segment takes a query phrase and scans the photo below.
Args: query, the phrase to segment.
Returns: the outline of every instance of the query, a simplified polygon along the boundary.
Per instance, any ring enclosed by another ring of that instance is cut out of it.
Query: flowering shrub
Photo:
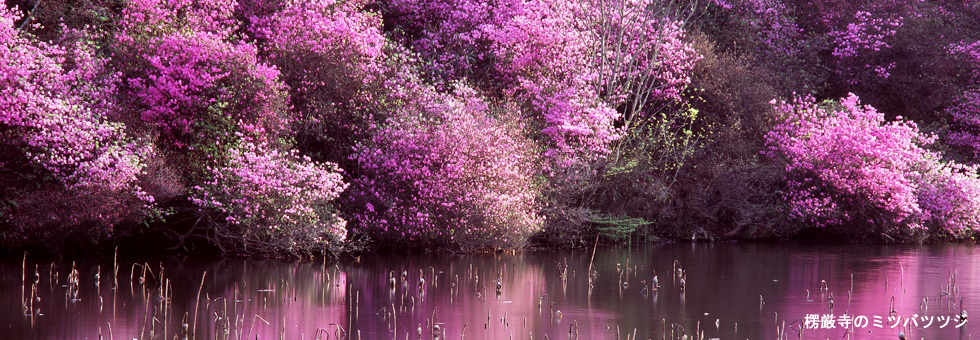
[[[164,135],[173,137],[176,146],[181,147],[194,143],[206,144],[211,141],[199,141],[193,140],[206,124],[213,124],[213,120],[245,119],[255,133],[279,131],[282,127],[284,118],[279,116],[283,104],[282,88],[277,79],[278,73],[275,69],[256,61],[254,46],[229,44],[209,39],[205,36],[169,36],[159,40],[147,60],[150,64],[143,77],[129,79],[129,84],[146,109],[141,116],[145,121],[156,124]],[[221,113],[232,117],[220,117]]]
[[[674,109],[666,110],[668,117],[661,117],[659,109],[682,100],[681,95],[691,81],[690,74],[699,57],[686,37],[686,12],[657,1],[531,1],[507,0],[498,2],[393,0],[385,3],[386,22],[393,22],[395,40],[413,48],[425,62],[425,75],[440,89],[451,87],[453,82],[466,78],[490,97],[515,103],[528,124],[529,136],[542,147],[543,173],[549,184],[543,196],[548,203],[542,213],[549,217],[549,235],[581,235],[586,226],[586,215],[568,212],[581,210],[594,201],[587,195],[595,195],[597,186],[606,185],[602,175],[608,168],[630,162],[619,154],[622,150],[655,144],[642,141],[652,131],[677,131],[676,127],[662,124],[682,120]]]
[[[951,45],[949,49],[951,54],[969,64],[975,65],[974,67],[968,70],[970,78],[974,82],[980,83],[980,67],[976,66],[980,61],[980,41],[976,41],[971,43],[961,42]]]
[[[951,106],[948,110],[952,117],[955,130],[949,133],[946,137],[946,141],[951,145],[963,147],[971,152],[974,160],[980,159],[980,90],[970,90],[965,92],[959,100]]]
[[[727,11],[735,11],[749,27],[757,32],[762,45],[786,56],[793,57],[803,53],[803,41],[805,37],[803,29],[796,22],[794,7],[781,0],[747,0],[734,2],[720,1],[715,1],[714,5],[718,6]]]
[[[577,8],[576,28],[589,34],[587,68],[596,72],[596,81],[589,83],[602,102],[622,112],[620,135],[605,163],[606,167],[617,168],[630,163],[643,163],[656,171],[679,167],[685,157],[672,158],[686,152],[676,152],[678,147],[683,149],[692,136],[689,124],[695,119],[697,110],[688,110],[687,101],[682,95],[690,83],[693,69],[702,57],[688,40],[682,15],[664,5],[649,1],[631,2],[590,1]],[[651,175],[642,172],[641,176]]]
[[[691,74],[696,64],[702,57],[687,40],[686,32],[681,21],[669,21],[653,32],[659,32],[659,37],[649,39],[656,43],[656,47],[650,48],[655,51],[655,57],[640,66],[644,70],[656,70],[652,75],[658,88],[651,93],[652,99],[682,101],[681,95],[691,82]]]
[[[132,95],[132,106],[142,120],[156,129],[165,145],[176,151],[170,159],[184,171],[182,178],[191,188],[191,201],[205,214],[216,212],[221,216],[212,227],[215,242],[228,250],[256,253],[306,253],[334,248],[346,239],[346,223],[330,204],[347,187],[336,164],[315,162],[291,149],[293,112],[286,106],[289,98],[278,69],[262,60],[256,45],[243,41],[240,24],[235,17],[237,3],[170,0],[140,0],[127,4],[115,46],[126,75],[124,86]],[[322,46],[334,46],[347,36],[338,36],[348,23],[339,16],[336,27],[314,31],[313,26],[322,23],[324,12],[307,11],[305,3],[291,2],[275,19],[255,16],[250,22],[268,47],[269,61],[281,61],[301,54],[323,52]],[[301,94],[314,93],[324,80],[302,81],[304,69],[290,68],[294,89]],[[333,55],[316,60],[297,59],[292,62],[328,61],[338,66],[352,61],[355,55]],[[330,74],[330,69],[312,68],[314,74]],[[327,6],[323,3],[312,3],[308,6]]]
[[[515,99],[518,103],[528,103],[548,142],[550,158],[562,167],[586,164],[608,153],[608,144],[619,136],[612,124],[620,115],[609,106],[600,102],[589,85],[594,75],[585,64],[585,34],[571,27],[570,12],[560,10],[564,3],[509,1],[493,4],[478,1],[446,2],[392,1],[391,8],[398,26],[417,39],[407,42],[426,59],[434,61],[428,72],[444,82],[469,76],[478,76],[477,83],[488,83],[490,90]]]
[[[388,81],[386,50],[393,47],[382,34],[380,16],[365,10],[366,1],[260,1],[242,4],[240,11],[249,18],[248,32],[256,37],[263,59],[273,64],[282,72],[281,79],[287,85],[294,116],[292,120],[298,149],[316,159],[334,161],[346,167],[351,147],[359,137],[356,128],[363,115],[380,111],[377,107],[383,100],[374,96],[385,91],[383,83]]]
[[[793,215],[818,225],[839,224],[856,218],[859,223],[868,222],[879,225],[908,223],[911,216],[921,213],[914,196],[917,177],[914,170],[926,153],[920,146],[931,141],[920,135],[915,124],[901,120],[883,125],[885,117],[871,106],[861,106],[856,96],[851,95],[840,102],[841,108],[827,108],[815,103],[811,97],[796,98],[793,102],[773,102],[775,110],[786,120],[767,135],[768,155],[782,154],[788,158],[789,191],[788,196]]]
[[[513,107],[494,108],[472,90],[459,85],[453,94],[442,94],[427,88],[393,115],[356,149],[353,156],[364,175],[355,179],[352,199],[357,205],[353,218],[364,232],[381,241],[406,240],[418,246],[459,248],[470,250],[492,248],[519,248],[541,225],[537,204],[539,185],[535,179],[536,167],[534,148],[529,141],[520,136],[521,127],[511,116]]]
[[[682,22],[672,19],[665,13],[649,12],[659,6],[652,2],[574,2],[552,10],[561,14],[540,14],[540,19],[528,20],[527,16],[514,20],[496,31],[493,47],[498,55],[508,56],[512,63],[498,63],[501,73],[515,78],[520,90],[514,93],[519,102],[531,102],[535,112],[540,112],[548,125],[542,130],[555,143],[554,153],[562,156],[564,167],[579,162],[592,163],[609,153],[609,147],[659,107],[650,103],[681,100],[680,93],[690,82],[690,72],[700,57],[686,40]],[[554,70],[579,70],[565,75]],[[616,123],[625,120],[623,129],[616,128]],[[555,38],[557,32],[566,32],[562,38]],[[519,25],[516,29],[507,25]]]
[[[902,120],[886,123],[882,114],[870,106],[863,106],[853,94],[841,100],[838,107],[817,104],[811,97],[798,98],[791,102],[773,102],[775,110],[785,119],[767,135],[768,156],[786,156],[789,192],[787,196],[793,216],[819,226],[855,223],[870,226],[878,232],[888,228],[934,226],[947,231],[978,228],[973,212],[979,207],[977,199],[952,199],[969,196],[980,187],[980,182],[974,169],[940,161],[941,155],[923,148],[936,139],[920,133],[915,123]]]
[[[955,146],[963,147],[971,152],[974,160],[980,159],[980,66],[976,66],[980,61],[980,42],[968,43],[963,42],[954,44],[950,47],[950,52],[954,57],[962,60],[965,65],[973,65],[972,69],[967,69],[968,87],[962,94],[960,98],[946,110],[952,117],[954,129],[946,138],[948,143]]]
[[[210,154],[221,154],[221,146],[229,143],[235,129],[244,128],[253,136],[280,136],[288,125],[289,117],[285,115],[286,97],[276,69],[258,60],[256,46],[235,40],[234,32],[238,26],[232,17],[233,5],[223,2],[205,2],[198,4],[191,1],[167,0],[139,0],[131,3],[123,10],[122,28],[117,38],[119,58],[126,72],[125,84],[136,101],[135,105],[141,119],[156,126],[161,135],[175,147],[193,150],[206,150]]]
[[[558,169],[593,163],[608,154],[610,144],[619,139],[622,133],[614,124],[623,116],[614,109],[631,97],[640,101],[642,106],[653,100],[678,100],[680,91],[690,82],[689,73],[698,57],[685,39],[681,24],[666,16],[656,16],[646,11],[659,5],[653,2],[597,1],[575,2],[513,1],[490,4],[478,1],[448,2],[426,2],[400,0],[391,2],[390,9],[396,22],[413,40],[409,41],[424,57],[433,61],[431,72],[441,79],[457,79],[463,76],[477,77],[477,84],[489,82],[491,89],[528,106],[535,120],[541,123],[541,131],[548,139],[549,157]]]
[[[330,245],[344,240],[346,236],[346,221],[339,217],[330,203],[336,199],[347,186],[335,164],[315,162],[292,151],[287,152],[279,151],[262,142],[244,141],[237,147],[229,149],[226,163],[219,166],[209,167],[207,179],[193,190],[192,201],[199,206],[216,210],[224,215],[224,221],[216,221],[219,241],[234,248],[254,252],[276,252],[280,251],[301,252],[322,251]]]
[[[935,164],[924,176],[917,190],[918,202],[924,212],[922,218],[924,225],[933,227],[956,236],[964,235],[966,231],[975,231],[980,229],[980,181],[976,166],[966,166],[950,162],[946,164]]]
[[[5,61],[0,67],[0,143],[18,149],[31,167],[42,169],[48,179],[39,183],[50,195],[37,191],[20,198],[20,207],[13,218],[22,227],[28,228],[52,225],[78,226],[91,223],[101,227],[100,232],[111,232],[114,225],[121,222],[139,220],[154,210],[154,198],[143,191],[137,182],[145,167],[145,160],[155,155],[152,147],[128,136],[123,125],[109,120],[109,111],[113,109],[112,103],[106,102],[114,91],[112,84],[113,75],[105,70],[104,61],[95,58],[91,48],[83,41],[76,41],[66,48],[39,41],[28,34],[16,32],[14,24],[20,17],[15,11],[4,8],[0,10],[0,57]]]
[[[848,23],[843,31],[834,30],[829,33],[834,39],[834,48],[832,55],[836,57],[841,67],[840,71],[851,85],[855,84],[861,79],[857,75],[857,69],[873,69],[874,74],[881,78],[889,78],[891,70],[896,66],[895,62],[883,63],[875,60],[880,51],[891,48],[888,39],[895,35],[898,29],[903,25],[901,16],[893,19],[886,19],[875,17],[868,11],[858,11],[854,16],[854,22]]]
[[[874,18],[871,13],[864,11],[860,11],[855,14],[856,22],[848,24],[845,31],[839,31],[831,33],[837,45],[833,51],[833,55],[842,58],[856,57],[863,51],[878,51],[882,49],[891,47],[884,39],[895,34],[897,28],[902,27],[901,18],[890,21],[878,18]]]
[[[119,38],[124,41],[138,41],[148,37],[159,37],[184,31],[190,33],[200,33],[222,37],[231,37],[239,27],[234,17],[234,10],[237,5],[236,1],[202,0],[133,0],[127,2],[119,22]]]
[[[719,33],[736,37],[734,47],[748,45],[748,49],[758,49],[761,53],[749,53],[770,61],[772,68],[781,70],[786,74],[791,88],[799,89],[805,86],[808,91],[819,90],[823,85],[841,86],[830,90],[835,93],[863,90],[854,86],[873,80],[874,86],[891,85],[898,80],[887,81],[897,70],[901,76],[914,71],[907,67],[902,71],[902,62],[915,63],[912,59],[920,56],[902,54],[918,42],[900,41],[915,33],[903,28],[910,21],[918,25],[930,6],[920,2],[882,0],[868,1],[834,0],[812,1],[770,0],[745,0],[741,1],[714,1],[714,12],[723,14],[732,22],[746,28],[746,32],[723,25],[717,29],[732,31]],[[874,90],[860,91],[864,96]],[[821,84],[829,79],[831,84]]]
[[[364,11],[366,1],[360,0],[339,2],[331,0],[303,1],[287,0],[282,3],[270,1],[265,5],[276,4],[281,6],[267,13],[257,10],[250,10],[250,30],[261,42],[262,50],[267,56],[266,60],[276,65],[283,73],[283,81],[290,86],[292,99],[302,111],[315,110],[317,104],[333,101],[341,101],[349,97],[337,94],[354,90],[375,79],[381,71],[381,60],[385,39],[380,30],[380,16]]]

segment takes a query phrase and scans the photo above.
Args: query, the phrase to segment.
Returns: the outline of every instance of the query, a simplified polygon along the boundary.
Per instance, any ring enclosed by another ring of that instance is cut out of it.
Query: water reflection
[[[116,274],[112,258],[73,263],[12,259],[0,261],[0,284],[7,288],[0,293],[0,319],[8,326],[3,338],[150,338],[167,339],[187,337],[233,339],[303,338],[404,339],[430,338],[505,339],[564,339],[665,338],[682,334],[727,339],[754,339],[778,336],[814,338],[896,339],[900,328],[912,338],[969,339],[975,327],[956,318],[963,310],[972,311],[980,308],[980,260],[973,246],[768,245],[764,244],[672,244],[629,249],[601,249],[595,254],[591,284],[589,278],[591,252],[556,251],[514,255],[430,256],[363,255],[358,261],[326,262],[288,262],[242,259],[207,260],[170,258],[150,261],[119,261]],[[856,328],[852,323],[862,317],[866,324]],[[846,328],[839,322],[850,317],[852,324]]]

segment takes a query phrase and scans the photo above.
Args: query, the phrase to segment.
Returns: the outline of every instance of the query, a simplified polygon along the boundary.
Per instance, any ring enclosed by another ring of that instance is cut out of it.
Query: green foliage
[[[627,215],[615,215],[592,211],[589,217],[588,222],[592,224],[595,231],[604,238],[614,241],[620,241],[629,237],[641,227],[647,227],[654,223],[643,218],[631,217]]]

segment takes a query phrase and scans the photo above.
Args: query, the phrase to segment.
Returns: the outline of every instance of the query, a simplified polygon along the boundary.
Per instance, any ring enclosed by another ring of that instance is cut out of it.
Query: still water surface
[[[76,261],[74,276],[71,262],[26,259],[26,274],[22,257],[0,260],[0,339],[86,339],[179,338],[194,332],[198,338],[245,339],[336,339],[338,335],[354,339],[430,339],[438,332],[446,339],[567,339],[570,333],[582,339],[669,338],[673,335],[703,333],[704,338],[749,339],[798,338],[802,326],[804,339],[895,339],[904,325],[911,339],[971,339],[980,329],[980,250],[969,245],[903,246],[762,244],[705,244],[701,243],[598,249],[592,265],[596,273],[590,293],[588,273],[592,251],[552,251],[510,255],[362,255],[359,260],[287,262],[273,260],[169,258],[150,260],[118,260],[118,275],[113,275],[113,258]],[[846,314],[865,326],[844,328],[840,323]],[[965,324],[956,318],[962,308],[971,313]],[[682,291],[677,268],[683,271],[684,287]],[[815,317],[834,321],[832,328]],[[660,288],[650,288],[655,274]]]

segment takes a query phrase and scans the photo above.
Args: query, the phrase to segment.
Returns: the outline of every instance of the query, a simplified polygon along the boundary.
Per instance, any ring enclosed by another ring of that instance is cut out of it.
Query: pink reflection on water
[[[143,286],[122,269],[117,290],[112,288],[111,261],[79,261],[80,300],[66,304],[64,281],[71,264],[58,263],[61,283],[53,286],[46,270],[40,270],[39,303],[43,316],[25,317],[20,306],[21,260],[0,262],[0,282],[11,289],[0,291],[0,317],[9,327],[0,338],[23,339],[97,338],[99,334],[121,339],[156,337],[171,339],[179,333],[185,320],[193,330],[195,303],[199,304],[196,331],[201,338],[314,338],[322,329],[333,338],[346,334],[356,339],[429,338],[434,331],[433,320],[445,337],[456,339],[465,331],[467,339],[549,338],[565,339],[570,332],[582,339],[613,339],[617,337],[660,338],[671,331],[703,332],[707,338],[773,338],[786,324],[785,334],[793,339],[806,316],[828,314],[874,317],[888,318],[893,295],[896,314],[903,317],[919,314],[923,297],[929,297],[928,316],[954,316],[961,307],[940,294],[952,273],[956,273],[956,303],[963,296],[967,311],[980,308],[980,261],[973,246],[860,246],[733,244],[673,244],[632,249],[614,248],[597,251],[593,264],[598,275],[590,292],[587,276],[591,254],[569,251],[509,255],[435,256],[364,255],[360,261],[320,262],[290,262],[233,259],[202,261],[171,259],[148,263],[152,270]],[[936,323],[927,329],[913,328],[910,338],[970,339],[971,324],[956,330],[952,322],[941,330]],[[897,330],[883,324],[881,329],[870,325],[849,334],[854,339],[896,339]],[[839,325],[834,329],[807,329],[802,338],[847,338]],[[169,283],[169,305],[160,297],[160,265]],[[674,269],[675,261],[684,269],[686,286],[682,292]],[[651,281],[656,271],[661,286],[655,291],[641,288]],[[94,279],[96,265],[103,268],[101,286],[96,290]],[[199,303],[196,299],[203,272],[207,271]],[[832,292],[835,304],[832,313],[826,303]],[[389,273],[394,273],[396,284],[391,290]],[[51,262],[38,261],[39,268],[46,268]]]
[[[835,320],[834,329],[818,323],[803,331],[804,337],[822,338],[897,339],[901,330],[909,338],[968,339],[969,322],[956,329],[961,297],[967,310],[976,309],[980,298],[976,289],[978,280],[977,259],[970,248],[949,248],[937,253],[927,248],[909,248],[897,254],[849,258],[844,255],[812,253],[795,255],[790,261],[790,287],[806,287],[801,291],[791,291],[780,298],[781,308],[763,309],[763,313],[774,316],[774,312],[780,313],[779,319],[798,328],[804,323],[807,315],[832,315]],[[863,327],[851,327],[847,332],[840,322],[845,314],[852,319],[862,318]],[[776,333],[776,322],[769,322],[767,332]],[[787,327],[786,333],[795,337],[798,332]],[[923,318],[935,320],[928,328]],[[940,317],[950,321],[942,328]],[[827,289],[821,290],[821,281],[825,281]],[[949,291],[952,286],[953,297],[943,292]],[[955,287],[950,276],[955,274]],[[804,289],[809,289],[809,300]],[[832,310],[830,302],[832,293],[833,300]]]

